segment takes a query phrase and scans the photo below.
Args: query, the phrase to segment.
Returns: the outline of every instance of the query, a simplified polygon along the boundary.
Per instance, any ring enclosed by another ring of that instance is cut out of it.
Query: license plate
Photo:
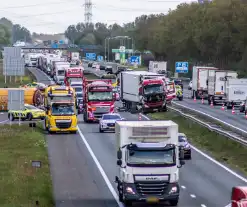
[[[146,200],[146,201],[151,203],[155,203],[159,202],[159,199],[156,197],[148,197]]]

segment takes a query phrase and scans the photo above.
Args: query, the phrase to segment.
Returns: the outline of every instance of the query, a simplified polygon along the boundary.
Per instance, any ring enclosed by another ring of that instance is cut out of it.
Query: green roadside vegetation
[[[196,123],[183,117],[172,111],[167,112],[150,114],[150,118],[157,120],[171,120],[175,122],[179,125],[179,132],[184,133],[187,135],[189,142],[222,163],[226,164],[233,169],[241,172],[247,176],[247,164],[246,160],[247,154],[247,147],[244,146],[228,138],[211,131],[204,127],[203,127]],[[192,157],[193,160],[193,154]]]
[[[148,68],[144,66],[140,66],[137,68],[133,67],[135,66],[130,66],[129,68],[134,70],[137,71],[147,71],[148,69]]]
[[[87,79],[101,79],[99,77],[93,74],[87,73],[89,74],[84,74]]]
[[[35,128],[31,128],[26,124],[9,126],[8,124],[0,126],[0,150],[0,170],[1,168],[0,185],[2,190],[0,194],[0,206],[5,207],[19,207],[36,206],[34,202],[39,201],[39,206],[50,207],[54,206],[52,191],[52,185],[49,166],[45,136],[40,125]],[[32,160],[41,161],[41,168],[33,168],[31,162]]]
[[[0,61],[0,88],[2,88],[6,86],[8,86],[8,88],[13,88],[18,87],[23,84],[32,83],[30,82],[36,81],[36,79],[34,75],[27,69],[25,71],[25,75],[26,76],[22,77],[22,82],[20,77],[18,77],[17,76],[16,81],[14,76],[11,77],[11,81],[10,82],[10,77],[7,77],[6,85],[5,82],[5,76],[3,74],[3,63],[1,59]]]

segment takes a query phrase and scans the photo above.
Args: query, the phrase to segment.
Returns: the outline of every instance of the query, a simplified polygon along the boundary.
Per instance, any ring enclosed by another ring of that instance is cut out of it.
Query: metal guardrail
[[[219,126],[215,124],[212,124],[212,125],[206,122],[199,119],[188,113],[185,113],[178,109],[170,106],[168,106],[168,108],[178,113],[184,117],[189,119],[207,128],[212,131],[216,132],[229,138],[237,142],[246,146],[247,146],[247,132],[234,126],[227,123],[221,120],[207,114],[203,112],[193,109],[190,108],[174,102],[172,102],[173,104],[178,105],[182,108],[184,108],[192,111],[199,115],[202,115],[210,119],[218,122],[224,126],[228,127],[231,129],[236,129],[234,130],[228,130],[224,129]]]

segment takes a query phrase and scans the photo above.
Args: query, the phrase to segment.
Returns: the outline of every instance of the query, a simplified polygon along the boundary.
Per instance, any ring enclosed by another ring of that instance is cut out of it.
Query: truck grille
[[[95,113],[106,113],[110,112],[110,107],[108,106],[103,106],[101,107],[96,107]]]
[[[66,129],[71,127],[71,121],[70,120],[68,121],[64,121],[56,120],[56,127],[62,129]]]
[[[168,185],[166,182],[136,182],[136,189],[139,194],[144,196],[147,195],[162,195],[166,192]]]

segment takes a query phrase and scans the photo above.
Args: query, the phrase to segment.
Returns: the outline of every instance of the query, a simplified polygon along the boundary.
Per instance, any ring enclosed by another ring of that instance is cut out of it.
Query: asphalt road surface
[[[114,181],[117,169],[116,162],[116,145],[114,133],[98,133],[98,124],[86,124],[82,121],[82,117],[79,116],[80,121],[78,125],[81,133],[74,135],[64,135],[60,134],[48,136],[48,146],[55,197],[57,206],[64,206],[68,207],[81,206],[117,206],[117,202],[114,199],[116,188]],[[246,185],[246,183],[211,160],[196,148],[192,149],[192,161],[187,161],[180,171],[180,176],[181,194],[179,203],[179,207],[224,207],[230,203],[231,187],[238,185]],[[122,111],[121,115],[128,120],[138,120],[138,116]],[[45,76],[39,70],[31,69],[38,79],[45,79]],[[98,171],[99,165],[103,168]],[[90,154],[94,154],[94,160]],[[110,193],[110,189],[114,189]],[[106,182],[108,179],[110,182]]]
[[[210,207],[225,207],[230,203],[231,191],[232,187],[238,185],[246,185],[246,180],[237,178],[236,176],[226,170],[216,162],[199,150],[193,147],[192,154],[192,160],[186,162],[185,166],[182,167],[180,175],[180,183],[182,187],[181,197],[179,202],[179,206],[193,207],[195,206]],[[116,160],[116,150],[114,134],[106,133],[98,135],[98,125],[80,124],[79,126],[88,142],[102,165],[109,179],[115,176],[115,171],[112,169],[116,168],[115,164]],[[122,116],[128,120],[137,120],[137,116],[127,113],[121,113]],[[189,105],[194,101],[186,100],[178,103],[183,104],[187,104],[191,107],[196,106],[202,106],[197,102],[193,106]],[[220,109],[212,109],[212,115],[217,110],[220,112]],[[87,70],[94,71],[95,69],[86,68]],[[205,105],[204,107],[210,108],[209,106]]]
[[[57,134],[55,135],[47,135],[48,149],[54,193],[55,202],[57,207],[116,207],[117,204],[104,181],[92,159],[79,134],[74,135],[72,134]],[[31,67],[30,70],[36,77],[38,82],[41,82],[49,85],[52,81],[41,71]]]
[[[8,118],[7,113],[3,112],[0,112],[0,124],[4,124],[8,122]]]
[[[221,120],[225,122],[243,130],[246,130],[246,123],[247,121],[245,117],[244,113],[240,113],[238,109],[235,109],[235,114],[232,114],[232,110],[230,109],[221,110],[221,105],[210,107],[210,105],[208,105],[208,101],[204,101],[204,104],[201,103],[201,100],[196,100],[196,102],[192,99],[189,96],[191,92],[185,89],[185,96],[188,96],[182,101],[175,102],[177,103],[187,107],[190,108],[206,113],[211,116]]]

